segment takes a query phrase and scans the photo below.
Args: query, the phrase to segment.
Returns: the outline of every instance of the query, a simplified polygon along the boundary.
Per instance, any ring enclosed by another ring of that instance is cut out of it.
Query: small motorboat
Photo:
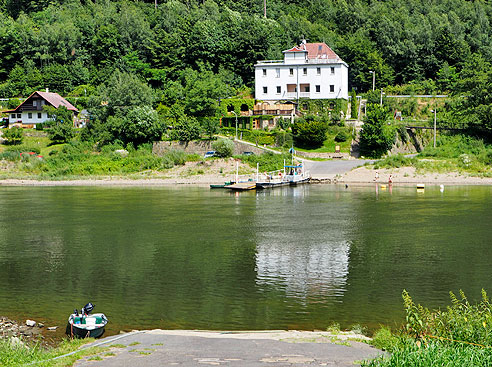
[[[74,310],[74,313],[69,316],[66,333],[72,337],[83,338],[91,337],[92,338],[97,338],[103,335],[108,319],[103,313],[99,313],[91,314],[91,313],[95,306],[91,303],[89,303],[83,307],[79,313],[77,309]]]

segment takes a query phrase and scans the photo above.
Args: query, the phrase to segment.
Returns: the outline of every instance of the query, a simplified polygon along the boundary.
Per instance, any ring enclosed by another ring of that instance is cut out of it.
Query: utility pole
[[[437,109],[433,109],[435,110],[431,110],[429,111],[434,113],[434,134],[433,147],[436,148],[436,124],[437,116],[436,118]]]
[[[157,9],[157,0],[155,0],[155,9]]]
[[[267,17],[266,8],[266,0],[264,0],[264,17],[266,18]]]
[[[374,92],[375,88],[375,71],[370,71],[368,72],[372,74],[372,89]]]

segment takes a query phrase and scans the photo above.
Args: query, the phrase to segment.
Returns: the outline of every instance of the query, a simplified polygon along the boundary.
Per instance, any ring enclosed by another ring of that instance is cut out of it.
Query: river
[[[307,185],[260,192],[233,193],[197,187],[0,187],[0,314],[21,320],[29,318],[64,327],[69,313],[90,301],[96,304],[95,312],[104,312],[110,320],[108,333],[146,328],[251,330],[262,329],[324,329],[336,322],[344,329],[358,323],[372,330],[382,324],[397,327],[404,318],[401,296],[402,289],[408,290],[415,301],[429,307],[444,307],[450,303],[448,292],[463,289],[472,301],[479,298],[481,289],[491,286],[492,240],[492,186],[446,187],[442,193],[436,185],[419,194],[414,187],[394,187],[391,191],[371,186]]]

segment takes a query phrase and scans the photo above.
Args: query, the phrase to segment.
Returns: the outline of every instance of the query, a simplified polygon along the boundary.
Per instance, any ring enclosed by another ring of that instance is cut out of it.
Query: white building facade
[[[343,99],[348,100],[348,65],[324,43],[308,43],[304,42],[289,50],[283,51],[285,60],[273,60],[259,61],[255,66],[255,99],[265,101],[298,100],[303,98],[312,99]]]

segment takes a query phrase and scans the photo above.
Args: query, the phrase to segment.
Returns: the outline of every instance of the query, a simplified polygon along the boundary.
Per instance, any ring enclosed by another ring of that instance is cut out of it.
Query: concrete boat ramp
[[[149,331],[136,331],[100,339],[90,345],[110,348],[94,356],[86,357],[76,362],[74,366],[208,366],[350,366],[359,365],[362,360],[373,358],[383,353],[367,344],[352,340],[365,337],[350,333],[287,331],[229,332],[170,330],[151,330]]]

